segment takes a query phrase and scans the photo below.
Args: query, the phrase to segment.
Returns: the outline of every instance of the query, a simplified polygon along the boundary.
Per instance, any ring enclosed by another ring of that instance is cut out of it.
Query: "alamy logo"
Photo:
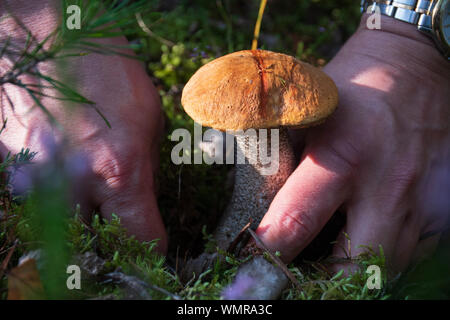
[[[79,6],[75,5],[71,5],[67,7],[66,12],[68,16],[66,20],[66,25],[67,29],[72,30],[77,29],[77,30],[81,29],[81,10]]]
[[[381,29],[381,12],[379,6],[378,7],[376,3],[373,3],[372,5],[368,7],[366,13],[370,15],[369,16],[366,22],[366,27],[371,30],[376,29],[378,30]]]
[[[66,273],[71,275],[67,278],[66,285],[69,290],[77,289],[80,290],[81,288],[81,270],[79,266],[77,265],[69,265],[67,268]]]
[[[171,157],[172,162],[177,165],[184,164],[200,164],[204,163],[209,165],[216,164],[249,164],[258,166],[260,174],[265,175],[273,175],[277,173],[279,168],[279,129],[251,129],[236,131],[228,131],[224,133],[213,129],[209,129],[202,133],[202,127],[194,122],[194,151],[192,151],[192,138],[189,130],[182,128],[174,130],[171,136],[171,141],[179,142],[172,148]]]
[[[368,289],[381,289],[381,270],[379,266],[375,265],[371,265],[367,268],[366,273],[370,274],[370,275],[367,280],[366,284]]]

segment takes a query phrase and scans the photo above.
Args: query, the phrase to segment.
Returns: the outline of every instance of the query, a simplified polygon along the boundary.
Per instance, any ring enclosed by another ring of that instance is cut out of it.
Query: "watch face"
[[[443,1],[443,2],[440,14],[441,15],[440,19],[442,34],[442,40],[446,43],[447,47],[450,46],[450,0],[445,0],[447,1]]]
[[[450,60],[450,0],[437,0],[432,16],[432,21],[433,37],[437,46],[449,62]]]

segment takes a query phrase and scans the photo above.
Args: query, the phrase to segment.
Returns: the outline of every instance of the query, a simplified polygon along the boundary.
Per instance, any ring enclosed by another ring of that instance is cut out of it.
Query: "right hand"
[[[437,243],[439,236],[421,240],[422,234],[443,228],[450,212],[449,192],[450,188],[450,64],[445,61],[429,39],[422,35],[411,25],[383,17],[381,30],[367,30],[363,21],[359,29],[324,70],[335,82],[339,90],[340,100],[337,111],[322,125],[307,130],[302,160],[299,165],[276,196],[257,230],[257,234],[271,250],[281,252],[283,261],[289,262],[315,237],[338,208],[342,207],[346,210],[347,221],[344,231],[350,236],[351,250],[349,254],[353,257],[365,250],[361,245],[370,245],[378,252],[378,245],[382,245],[390,268],[400,272],[413,260],[414,256]],[[333,254],[343,257],[347,256],[341,248],[348,248],[347,239],[341,233]]]

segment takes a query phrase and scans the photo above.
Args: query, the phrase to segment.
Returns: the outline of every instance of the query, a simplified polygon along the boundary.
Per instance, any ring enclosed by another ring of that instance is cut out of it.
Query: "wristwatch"
[[[432,37],[437,47],[447,60],[450,61],[450,0],[374,0],[376,1],[361,0],[361,12],[365,12],[372,13],[376,12],[378,8],[381,14],[394,18],[401,21],[416,25],[418,30],[428,36]]]

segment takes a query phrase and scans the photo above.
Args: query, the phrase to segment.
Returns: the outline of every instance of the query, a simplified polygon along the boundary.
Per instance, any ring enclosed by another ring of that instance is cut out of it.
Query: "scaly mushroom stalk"
[[[236,162],[238,151],[242,152],[246,162],[245,164],[236,164],[235,183],[231,200],[218,225],[214,235],[220,248],[226,250],[231,242],[233,241],[239,232],[241,227],[245,226],[252,218],[253,222],[252,229],[257,226],[267,211],[274,197],[278,191],[283,185],[295,168],[295,159],[293,151],[288,135],[287,129],[282,127],[277,129],[279,134],[275,138],[275,146],[272,146],[272,142],[271,129],[267,129],[267,140],[258,133],[256,140],[256,147],[248,145],[253,141],[246,135],[236,135],[235,160]],[[272,161],[268,164],[263,164],[261,160],[261,149],[263,154],[267,151],[267,155]],[[279,167],[273,174],[269,174],[269,166]],[[276,147],[275,154],[269,154],[272,147]]]

